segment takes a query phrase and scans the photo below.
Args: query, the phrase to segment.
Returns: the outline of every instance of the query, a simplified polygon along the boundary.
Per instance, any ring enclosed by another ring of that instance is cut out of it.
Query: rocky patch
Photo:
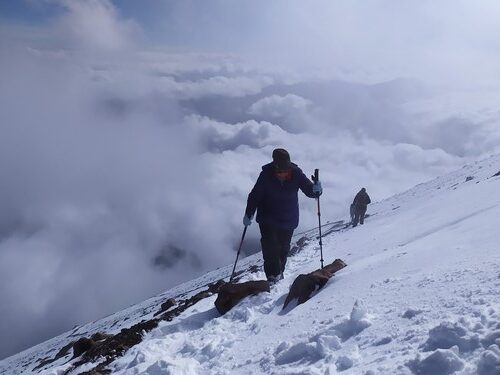
[[[334,274],[336,272],[346,266],[346,263],[339,259],[335,259],[337,260],[321,269],[319,269],[308,274],[300,274],[291,285],[289,293],[284,303],[283,309],[285,309],[290,302],[296,299],[298,304],[302,304],[308,300],[314,292],[322,288]]]

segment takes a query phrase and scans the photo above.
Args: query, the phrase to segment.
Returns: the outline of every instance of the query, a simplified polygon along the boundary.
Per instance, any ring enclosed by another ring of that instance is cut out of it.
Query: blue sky
[[[209,45],[218,50],[225,49],[238,49],[241,43],[241,38],[248,34],[258,34],[258,29],[251,25],[257,19],[263,20],[261,7],[255,5],[262,2],[239,3],[229,2],[223,0],[205,1],[201,2],[188,0],[180,1],[167,0],[163,1],[153,0],[117,0],[110,1],[121,18],[132,20],[139,25],[144,36],[143,43],[150,44],[183,47],[190,46],[197,49],[206,49]],[[42,26],[64,13],[64,7],[54,1],[12,0],[0,0],[0,22],[33,26]]]
[[[0,21],[4,22],[19,23],[30,25],[42,25],[59,15],[64,11],[63,7],[59,4],[53,1],[41,0],[0,0]],[[155,26],[161,19],[163,11],[167,11],[171,1],[139,0],[141,1],[127,0],[117,0],[111,2],[120,15],[126,18],[131,18],[137,20],[143,28],[147,29],[149,28],[154,29]]]
[[[59,8],[57,5],[47,2],[36,3],[32,1],[20,0],[0,0],[0,18],[4,21],[19,22],[27,24],[39,24],[43,23],[56,14]]]
[[[3,21],[20,22],[33,25],[42,24],[61,13],[63,10],[61,6],[54,2],[41,0],[36,1],[30,0],[0,0],[0,17]],[[131,17],[144,21],[144,25],[151,24],[153,19],[159,15],[153,8],[163,7],[162,3],[152,0],[143,0],[139,1],[129,0],[120,0],[118,1],[112,1],[112,3],[122,16]]]

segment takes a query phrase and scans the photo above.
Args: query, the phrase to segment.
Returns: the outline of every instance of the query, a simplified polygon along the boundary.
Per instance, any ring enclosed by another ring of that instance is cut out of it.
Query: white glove
[[[313,185],[313,186],[312,190],[314,194],[318,197],[322,194],[322,188],[321,183],[318,179]]]
[[[252,217],[249,217],[245,214],[243,218],[243,223],[245,227],[251,225],[252,221]]]

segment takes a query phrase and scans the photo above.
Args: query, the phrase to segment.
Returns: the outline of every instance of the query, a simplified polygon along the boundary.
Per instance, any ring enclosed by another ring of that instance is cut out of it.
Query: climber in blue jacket
[[[317,198],[323,193],[320,181],[313,183],[302,171],[297,165],[291,162],[289,153],[284,149],[278,148],[273,151],[271,163],[264,165],[256,183],[248,196],[247,205],[243,221],[245,226],[250,225],[254,214],[257,209],[256,221],[259,225],[261,236],[261,244],[264,262],[264,269],[267,279],[271,282],[275,282],[283,277],[287,257],[293,232],[298,225],[299,219],[298,190],[302,190],[305,195],[311,198]]]

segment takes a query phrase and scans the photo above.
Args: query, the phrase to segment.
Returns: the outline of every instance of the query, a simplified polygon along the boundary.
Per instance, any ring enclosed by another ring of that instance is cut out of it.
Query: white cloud
[[[198,80],[200,81],[179,81],[172,77],[161,77],[158,81],[158,86],[160,90],[164,90],[173,96],[180,99],[194,99],[206,96],[211,96],[218,95],[232,97],[238,97],[260,93],[263,88],[272,84],[274,80],[270,77],[263,76],[251,77],[243,77],[245,76],[233,77],[215,76],[209,78]]]
[[[207,189],[206,180],[207,169],[197,157],[188,128],[178,121],[176,103],[163,96],[158,102],[152,97],[140,98],[124,111],[114,116],[100,109],[103,101],[118,88],[111,83],[92,83],[86,70],[63,59],[35,58],[29,54],[5,58],[0,65],[1,85],[0,94],[0,174],[10,177],[2,183],[0,223],[0,280],[3,306],[10,306],[0,327],[2,337],[16,333],[16,339],[2,344],[1,352],[22,348],[35,337],[44,338],[76,323],[93,319],[187,279],[193,275],[227,262],[232,255],[232,237],[226,213],[216,210],[217,193]],[[166,272],[152,264],[158,255],[172,247],[179,248],[181,253]]]
[[[315,114],[318,110],[311,101],[293,94],[288,94],[284,96],[274,95],[260,99],[249,107],[248,113],[259,118],[275,122],[279,124],[284,129],[290,132],[304,132],[302,131],[314,132],[314,127],[319,121],[319,114]]]
[[[249,109],[249,113],[254,115],[274,118],[278,118],[286,116],[290,113],[306,111],[312,106],[312,102],[296,95],[288,94],[284,96],[274,95],[261,99],[253,104]]]
[[[130,46],[134,39],[140,32],[140,28],[137,23],[131,20],[122,19],[113,5],[110,0],[56,0],[66,11],[56,20],[56,24],[59,34],[67,38],[67,48],[77,50],[116,51]]]
[[[212,152],[222,152],[228,150],[233,150],[241,146],[247,146],[253,148],[260,148],[274,143],[284,131],[277,126],[267,122],[257,122],[253,120],[244,123],[230,124],[218,122],[202,116],[193,115],[186,118],[186,125],[192,128],[198,135],[199,142],[205,151]]]
[[[354,0],[321,0],[310,2],[295,0],[237,2],[233,3],[221,0],[214,0],[209,2],[194,4],[190,2],[166,2],[157,26],[167,43],[171,43],[221,51],[235,51],[265,65],[271,63],[301,71],[309,71],[314,68],[338,73],[343,72],[344,76],[385,80],[402,76],[418,78],[432,82],[443,81],[458,84],[475,84],[479,81],[500,83],[496,67],[500,60],[496,37],[500,31],[498,20],[499,6],[496,0],[486,0],[479,2],[446,0],[437,2],[428,0],[399,3],[390,0],[376,1]],[[155,35],[161,41],[162,35]]]

